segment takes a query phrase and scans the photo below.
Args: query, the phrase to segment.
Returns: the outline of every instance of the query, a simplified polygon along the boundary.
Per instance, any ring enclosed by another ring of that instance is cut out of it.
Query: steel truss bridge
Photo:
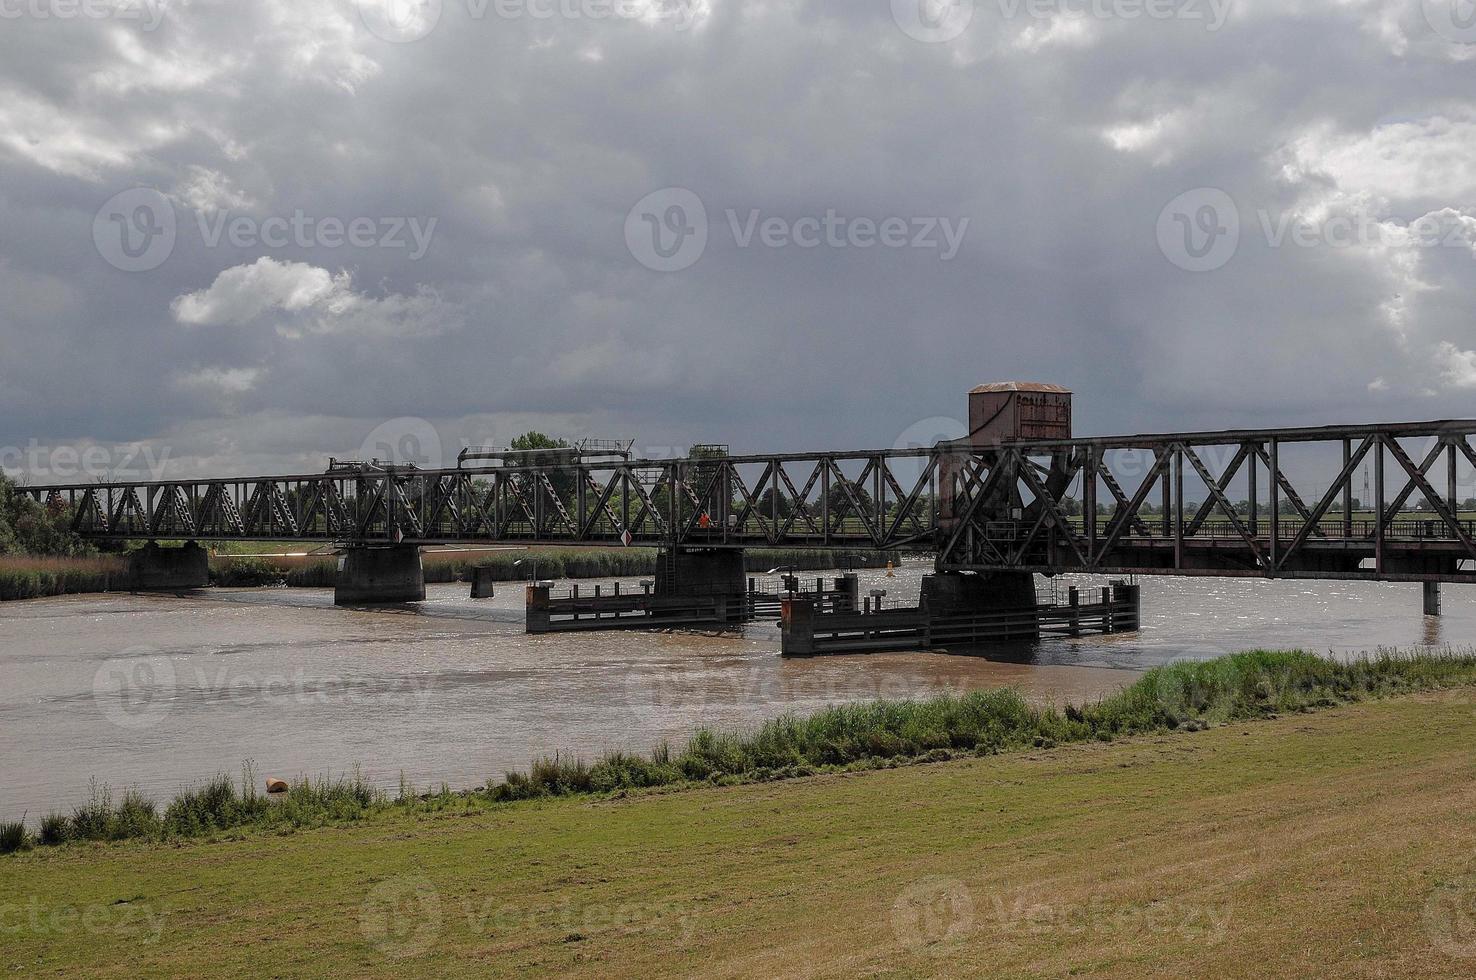
[[[377,463],[335,463],[324,473],[243,478],[23,487],[35,498],[71,515],[74,532],[91,539],[296,540],[361,545],[477,543],[652,546],[679,549],[792,548],[901,551],[934,555],[938,570],[1125,573],[1476,582],[1476,522],[1459,514],[1458,488],[1470,488],[1476,465],[1475,420],[1183,433],[976,444],[965,441],[912,450],[647,459],[561,459],[548,463],[431,470]]]

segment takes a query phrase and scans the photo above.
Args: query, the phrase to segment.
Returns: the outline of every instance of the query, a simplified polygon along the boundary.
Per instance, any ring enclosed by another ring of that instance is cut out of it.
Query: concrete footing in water
[[[203,588],[209,584],[209,556],[205,548],[192,541],[180,547],[162,547],[156,542],[150,541],[144,547],[129,553],[129,567],[132,588],[142,591],[171,591]]]
[[[983,643],[1038,640],[1044,632],[1072,636],[1090,632],[1113,633],[1138,630],[1140,619],[1140,587],[1121,581],[1102,589],[1099,603],[1082,603],[1079,589],[1071,588],[1066,605],[1038,604],[1030,573],[967,575],[944,573],[923,578],[919,606],[887,609],[873,608],[869,600],[862,611],[823,611],[803,597],[784,602],[781,623],[781,652],[786,656],[910,649],[964,649]]]
[[[654,583],[655,594],[665,596],[743,596],[747,589],[744,561],[744,553],[741,549],[689,551],[679,549],[660,551]]]
[[[349,547],[341,556],[335,586],[335,605],[361,605],[406,603],[425,599],[425,584],[420,547],[412,545],[396,545],[387,547]]]
[[[1441,593],[1440,582],[1423,582],[1423,611],[1426,616],[1441,616]]]
[[[495,592],[494,569],[488,566],[477,566],[472,569],[472,579],[470,595],[471,599],[494,598]]]

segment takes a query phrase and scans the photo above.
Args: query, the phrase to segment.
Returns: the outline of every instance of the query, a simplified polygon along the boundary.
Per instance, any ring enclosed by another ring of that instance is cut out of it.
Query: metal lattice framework
[[[887,550],[933,554],[940,570],[1032,570],[1476,582],[1476,525],[1459,511],[1458,488],[1470,486],[1476,466],[1476,421],[1167,434],[889,451],[573,462],[539,466],[497,466],[434,470],[367,464],[344,464],[319,474],[194,481],[117,482],[24,489],[55,508],[70,508],[73,529],[85,537],[216,540],[310,540],[359,545],[391,542],[628,545],[697,548],[766,547]],[[1373,470],[1367,500],[1356,500],[1358,474]],[[1304,487],[1321,474],[1316,492],[1299,492],[1292,471]]]

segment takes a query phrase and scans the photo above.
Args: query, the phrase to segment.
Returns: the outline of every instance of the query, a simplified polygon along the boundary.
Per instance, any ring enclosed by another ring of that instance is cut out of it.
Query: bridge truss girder
[[[763,547],[931,553],[940,570],[1006,570],[1476,581],[1476,526],[1459,512],[1458,490],[1476,473],[1475,421],[1384,425],[1149,435],[889,451],[611,461],[443,470],[365,466],[315,474],[224,480],[119,482],[24,489],[54,507],[70,507],[75,532],[90,538],[320,541],[345,543],[482,543],[729,548]],[[1368,500],[1355,503],[1359,468],[1376,472]],[[1323,462],[1288,467],[1288,455],[1310,452]],[[1309,468],[1336,474],[1325,486],[1307,474]],[[1404,510],[1411,502],[1427,508],[1413,521]]]

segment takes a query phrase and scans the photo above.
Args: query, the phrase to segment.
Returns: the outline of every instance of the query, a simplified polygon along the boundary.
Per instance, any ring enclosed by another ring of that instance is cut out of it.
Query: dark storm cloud
[[[1440,18],[1439,3],[1218,3],[1143,4],[990,0],[933,9],[936,24],[969,13],[957,37],[931,44],[909,36],[906,4],[727,2],[533,5],[447,0],[376,19],[382,6],[266,0],[137,7],[142,16],[36,17],[29,1],[0,22],[0,445],[149,441],[170,447],[179,473],[284,465],[318,468],[324,455],[354,453],[387,419],[428,419],[444,443],[504,441],[525,427],[633,438],[653,448],[716,440],[753,450],[890,445],[918,419],[963,413],[963,391],[981,380],[1026,377],[1074,386],[1080,432],[1469,415],[1476,374],[1472,325],[1476,112],[1468,92],[1473,45]],[[103,202],[137,186],[167,198],[178,228],[169,255],[148,271],[120,271],[93,242]],[[706,247],[679,271],[653,272],[628,237],[652,228],[632,207],[665,187],[691,190],[706,213]],[[1235,224],[1239,239],[1227,253],[1190,254]],[[903,222],[906,244],[876,242],[886,219]],[[1222,190],[1221,205],[1201,229],[1205,188]],[[433,227],[420,254],[407,223]],[[948,257],[942,223],[963,235]]]

